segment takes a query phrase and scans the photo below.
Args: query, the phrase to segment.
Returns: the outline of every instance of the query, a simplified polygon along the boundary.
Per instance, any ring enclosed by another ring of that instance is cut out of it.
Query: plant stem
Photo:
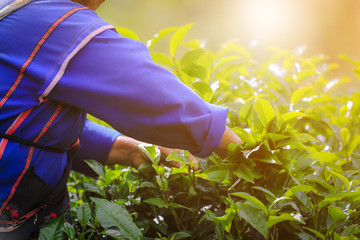
[[[241,232],[239,228],[240,222],[238,218],[237,213],[234,218],[235,223],[235,227],[237,235],[237,238],[240,239],[241,239]]]
[[[196,182],[195,171],[193,167],[190,167],[189,177],[191,181],[194,188],[195,193],[196,191],[197,202],[196,200],[195,213],[195,219],[196,223],[195,225],[197,237],[200,238],[200,230],[198,225],[199,219],[198,212],[199,214],[199,203],[200,205],[199,197],[200,197],[196,187]]]
[[[168,206],[173,216],[177,227],[179,231],[182,231],[184,227],[183,227],[175,210],[172,206]],[[167,205],[171,202],[170,198],[166,189],[164,188],[165,199],[167,203]],[[161,182],[163,186],[165,185],[163,179],[163,175],[161,175],[160,178]]]
[[[317,208],[316,213],[315,226],[315,230],[318,231],[318,217],[320,212]],[[317,239],[317,236],[315,236],[315,239]]]
[[[82,205],[82,211],[83,209],[82,214],[83,215],[82,218],[85,219],[84,213],[85,214],[84,206],[82,203],[81,207]],[[84,239],[84,227],[86,226],[82,226],[82,236]]]
[[[176,63],[176,59],[173,57],[172,59],[174,64],[175,70],[178,75],[179,78],[181,78],[181,74],[178,67]]]

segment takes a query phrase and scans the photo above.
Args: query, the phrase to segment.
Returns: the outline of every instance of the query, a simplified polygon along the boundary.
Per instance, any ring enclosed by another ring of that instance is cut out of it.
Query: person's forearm
[[[124,136],[121,136],[117,137],[113,144],[112,148],[111,148],[107,159],[105,163],[107,165],[119,164],[129,166],[138,167],[143,163],[147,161],[148,161],[146,155],[140,150],[138,146],[141,142],[129,137]]]
[[[242,143],[242,142],[238,135],[229,128],[227,126],[222,137],[222,139],[220,145],[215,151],[215,153],[219,155],[220,157],[225,158],[227,155],[227,148],[230,143],[237,145],[237,144]]]

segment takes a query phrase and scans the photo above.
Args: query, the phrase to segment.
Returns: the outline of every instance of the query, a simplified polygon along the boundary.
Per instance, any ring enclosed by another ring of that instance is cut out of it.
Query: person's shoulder
[[[32,17],[34,21],[38,20],[39,21],[62,21],[68,18],[71,20],[71,18],[75,18],[80,24],[82,20],[83,21],[88,23],[92,21],[103,21],[96,13],[96,12],[80,4],[73,2],[69,0],[50,0],[46,1],[40,0],[33,0],[33,1],[21,9],[20,8],[21,14],[25,17]]]

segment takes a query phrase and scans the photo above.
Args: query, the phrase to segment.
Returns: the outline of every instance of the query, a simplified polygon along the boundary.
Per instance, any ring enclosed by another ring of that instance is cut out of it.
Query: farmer
[[[135,145],[142,141],[165,146],[161,148],[165,156],[171,152],[171,148],[187,149],[195,156],[205,157],[215,152],[224,158],[229,143],[240,143],[240,138],[225,126],[228,109],[206,103],[191,90],[184,85],[170,72],[154,64],[146,47],[139,42],[120,37],[113,27],[98,17],[94,11],[105,0],[1,0],[0,5],[0,187],[0,239],[26,239],[52,218],[63,214],[69,209],[66,185],[72,158],[75,169],[82,170],[82,159],[95,159],[106,164],[119,163],[137,166],[145,160]],[[121,136],[114,130],[106,130],[86,120],[87,112],[109,123],[113,128],[129,137]],[[79,146],[79,135],[82,148],[74,158],[74,152]]]

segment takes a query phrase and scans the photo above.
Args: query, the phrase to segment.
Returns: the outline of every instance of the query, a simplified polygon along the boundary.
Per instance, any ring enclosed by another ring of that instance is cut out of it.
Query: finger
[[[174,167],[179,168],[181,167],[181,163],[174,161],[170,161],[170,165]]]
[[[196,158],[191,154],[190,153],[188,157],[190,161],[190,162],[195,164],[194,169],[194,170],[198,170],[199,169],[198,164],[198,162]]]

